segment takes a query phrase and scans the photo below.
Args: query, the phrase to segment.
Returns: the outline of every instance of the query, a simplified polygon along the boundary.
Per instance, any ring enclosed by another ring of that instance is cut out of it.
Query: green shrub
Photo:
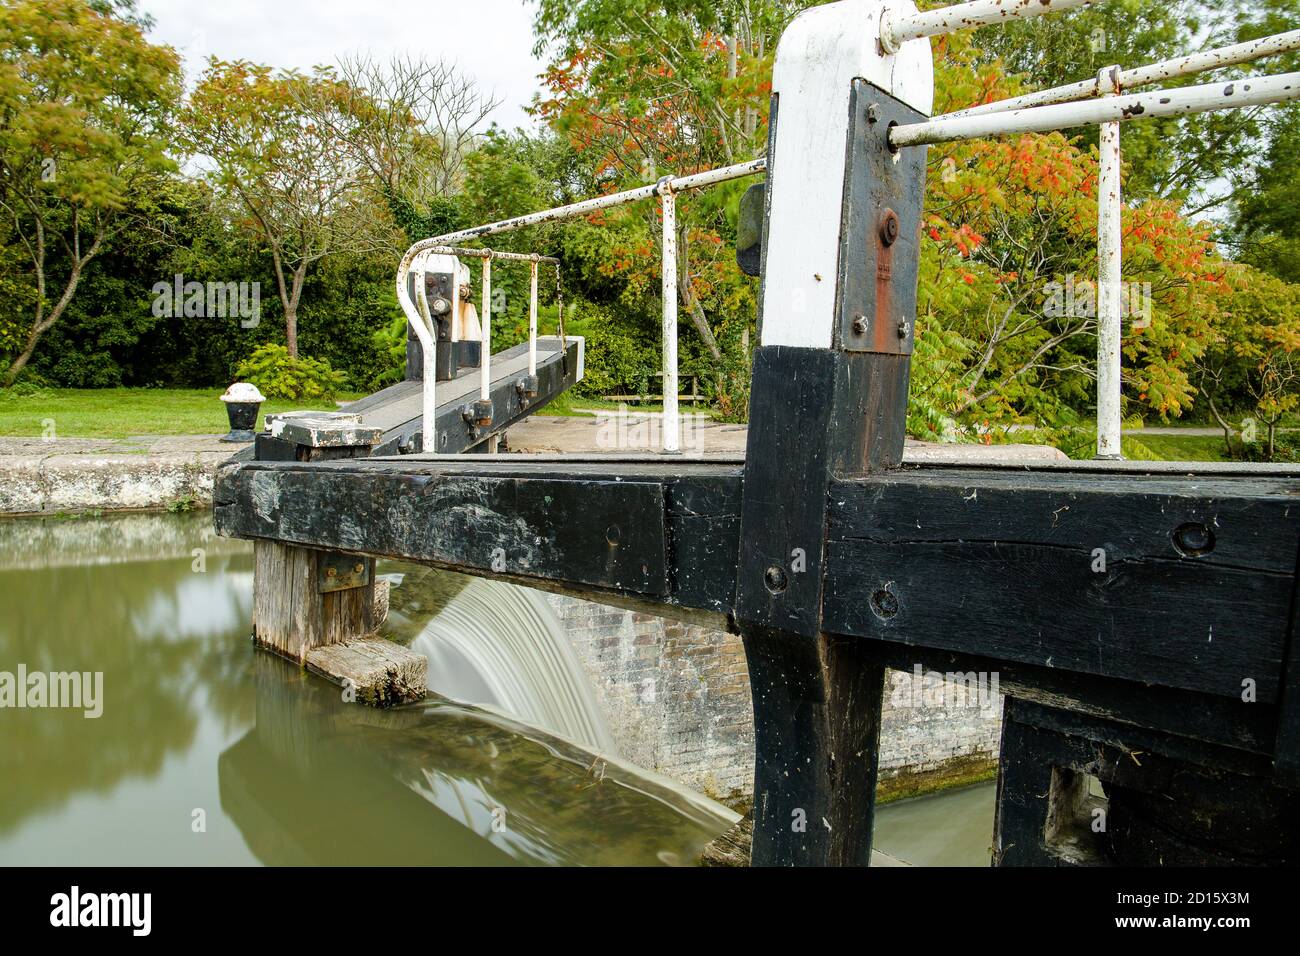
[[[376,330],[372,335],[372,340],[378,360],[377,366],[365,386],[369,390],[375,390],[393,384],[404,379],[406,372],[407,348],[407,321],[403,315],[392,319],[387,327]]]
[[[346,385],[346,374],[333,369],[327,360],[319,360],[306,357],[290,358],[286,347],[278,344],[265,344],[256,349],[249,358],[240,363],[235,372],[237,379],[255,384],[268,399],[285,399],[297,401],[329,400]]]
[[[1280,432],[1275,435],[1273,453],[1270,457],[1267,443],[1261,434],[1260,440],[1249,442],[1238,442],[1233,446],[1232,457],[1246,462],[1267,463],[1293,463],[1300,462],[1300,443],[1294,433]]]
[[[566,334],[585,337],[585,375],[573,390],[579,395],[598,398],[608,394],[646,394],[658,392],[660,385],[652,376],[661,369],[660,348],[638,319],[621,310],[599,306],[580,299],[566,306],[565,318]],[[548,332],[555,322],[546,314]]]

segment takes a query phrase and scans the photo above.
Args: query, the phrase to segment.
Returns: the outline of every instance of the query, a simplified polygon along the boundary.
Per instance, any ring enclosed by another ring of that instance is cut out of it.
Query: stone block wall
[[[578,657],[589,676],[621,755],[635,764],[660,772],[716,799],[731,802],[744,801],[752,788],[753,726],[745,658],[740,638],[723,632],[548,593],[547,598],[567,632]]]
[[[550,593],[546,598],[561,621],[596,693],[623,758],[676,779],[701,792],[734,805],[745,805],[751,796],[754,744],[752,714],[745,657],[740,636]],[[883,716],[880,764],[882,781],[913,777],[942,780],[945,768],[987,765],[997,757],[1001,707],[995,684],[959,685],[939,676],[891,671]]]

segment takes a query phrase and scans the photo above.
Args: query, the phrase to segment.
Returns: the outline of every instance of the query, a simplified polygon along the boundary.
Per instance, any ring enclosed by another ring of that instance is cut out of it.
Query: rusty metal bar
[[[973,0],[968,2],[902,16],[887,11],[881,23],[880,45],[885,53],[895,53],[906,41],[952,33],[959,30],[1029,18],[1090,5],[1095,0]]]
[[[1115,121],[1102,124],[1100,128],[1098,199],[1098,285],[1097,289],[1098,343],[1097,376],[1097,457],[1101,459],[1121,458],[1122,414],[1122,230],[1121,123]],[[1098,83],[1110,85],[1110,96],[1118,95],[1118,66],[1100,71]]]
[[[538,257],[533,257],[530,264],[529,336],[528,373],[530,377],[536,377],[537,345],[538,299]]]
[[[680,419],[678,411],[678,363],[677,346],[678,322],[676,206],[671,177],[666,177],[657,185],[662,209],[662,245],[661,266],[663,307],[662,330],[662,365],[664,380],[663,389],[662,442],[663,452],[671,454],[680,452]]]

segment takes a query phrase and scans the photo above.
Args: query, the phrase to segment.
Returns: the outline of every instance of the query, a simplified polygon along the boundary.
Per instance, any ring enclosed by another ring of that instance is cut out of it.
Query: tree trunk
[[[23,369],[29,362],[42,335],[57,322],[74,296],[84,266],[98,250],[99,242],[98,237],[85,259],[74,263],[65,290],[48,317],[41,317],[39,303],[37,314],[23,350],[5,371],[1,384],[6,388],[12,386]]]
[[[291,359],[296,359],[298,354],[297,343],[297,322],[296,309],[291,310],[287,308],[285,316],[286,344],[288,354]]]
[[[1213,415],[1224,432],[1224,436],[1226,451],[1229,458],[1236,457],[1234,453],[1232,442],[1232,437],[1235,431],[1232,427],[1223,417],[1219,411],[1214,400],[1213,394],[1207,392],[1208,404]]]
[[[678,245],[679,254],[678,285],[680,296],[690,315],[692,323],[715,361],[721,363],[723,355],[711,330],[702,308],[690,287],[689,259],[686,228],[680,229]]]
[[[34,331],[29,337],[28,342],[24,349],[5,371],[2,385],[7,388],[13,385],[22,370],[31,358],[39,338],[39,333]]]

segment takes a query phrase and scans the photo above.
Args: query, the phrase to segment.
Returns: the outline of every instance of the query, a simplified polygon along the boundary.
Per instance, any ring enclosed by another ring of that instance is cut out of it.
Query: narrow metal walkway
[[[512,424],[537,411],[582,378],[583,340],[579,337],[538,336],[537,341],[537,395],[527,400],[515,385],[528,374],[528,345],[527,341],[492,355],[490,364],[493,425],[487,429],[472,428],[461,415],[465,405],[480,397],[481,380],[479,367],[463,368],[454,379],[436,383],[438,453],[454,453],[474,449]],[[348,405],[345,411],[362,416],[362,425],[384,430],[383,440],[372,450],[373,455],[399,454],[405,451],[420,451],[422,381],[407,379]]]

